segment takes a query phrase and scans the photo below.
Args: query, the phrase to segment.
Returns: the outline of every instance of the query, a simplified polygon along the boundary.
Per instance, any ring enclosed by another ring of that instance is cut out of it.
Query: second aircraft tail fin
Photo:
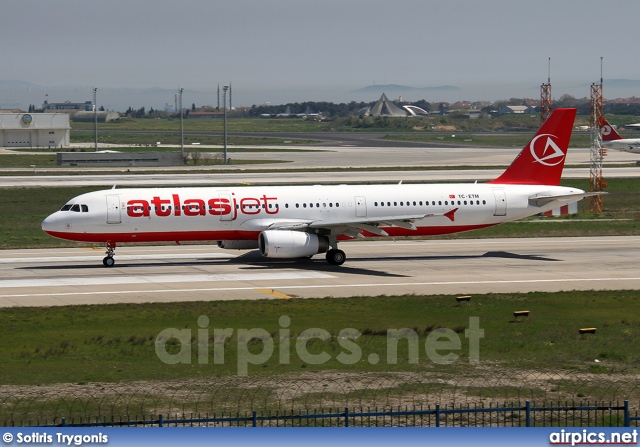
[[[605,117],[601,117],[598,121],[598,123],[602,137],[602,141],[613,141],[623,139],[623,138],[608,122]]]

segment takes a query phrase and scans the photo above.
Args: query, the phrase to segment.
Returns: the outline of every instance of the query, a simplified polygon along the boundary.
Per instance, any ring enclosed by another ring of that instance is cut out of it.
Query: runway
[[[519,153],[520,148],[396,147],[323,147],[322,151],[300,152],[291,149],[310,149],[306,146],[294,147],[279,147],[280,152],[256,152],[236,153],[234,157],[266,161],[287,160],[287,163],[234,165],[207,165],[172,167],[89,168],[82,166],[83,175],[72,174],[79,168],[61,168],[37,169],[32,175],[1,175],[16,169],[0,169],[0,184],[0,188],[29,187],[84,187],[109,188],[138,187],[248,184],[246,185],[274,185],[375,182],[484,182],[498,177]],[[604,178],[632,178],[640,175],[638,167],[620,166],[636,163],[640,158],[636,155],[610,150],[603,171]],[[563,175],[565,179],[589,179],[589,149],[582,148],[569,150]],[[436,168],[428,170],[410,169],[417,166],[431,166]],[[343,168],[355,168],[368,170],[347,170]]]
[[[117,248],[115,268],[102,267],[103,250],[76,248],[37,250],[3,250],[0,259],[0,307],[189,301],[280,299],[418,294],[475,294],[544,291],[640,289],[640,277],[635,260],[640,259],[640,237],[599,237],[589,238],[479,239],[453,240],[372,240],[340,244],[349,257],[342,267],[328,265],[321,254],[310,260],[286,261],[265,259],[255,252],[224,251],[214,246],[126,246]]]

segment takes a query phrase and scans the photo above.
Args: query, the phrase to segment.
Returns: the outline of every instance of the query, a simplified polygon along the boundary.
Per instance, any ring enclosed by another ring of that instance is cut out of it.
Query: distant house
[[[498,110],[498,115],[513,114],[533,114],[538,113],[537,107],[525,106],[506,106]]]
[[[82,111],[93,111],[93,105],[92,101],[86,101],[82,103],[74,103],[67,101],[60,103],[49,103],[48,101],[44,101],[42,108],[44,112],[58,112],[62,111],[67,112],[71,110]]]

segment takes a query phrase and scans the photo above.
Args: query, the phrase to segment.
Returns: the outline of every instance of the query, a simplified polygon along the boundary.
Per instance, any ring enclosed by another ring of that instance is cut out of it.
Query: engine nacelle
[[[258,240],[222,240],[217,242],[217,246],[222,249],[232,249],[241,250],[254,249],[258,248]]]
[[[260,252],[263,256],[273,258],[294,258],[312,256],[319,253],[323,253],[327,251],[329,247],[329,241],[327,237],[319,235],[298,231],[274,230],[262,231],[258,239]]]

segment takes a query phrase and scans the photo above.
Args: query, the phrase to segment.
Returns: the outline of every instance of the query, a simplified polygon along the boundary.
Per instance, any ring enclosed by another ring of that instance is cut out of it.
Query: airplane
[[[615,150],[637,154],[640,153],[640,139],[625,139],[612,127],[604,117],[601,117],[598,123],[602,137],[602,145],[607,148],[615,149]]]
[[[285,110],[285,112],[277,114],[276,115],[277,118],[289,118],[294,117],[296,116],[291,114],[290,106],[286,106],[288,107]]]
[[[264,257],[285,259],[308,258],[324,252],[329,265],[343,265],[347,256],[338,247],[339,242],[360,237],[390,237],[443,235],[484,228],[546,212],[597,194],[559,185],[577,109],[557,108],[506,170],[497,178],[486,183],[454,184],[403,184],[349,185],[209,187],[186,187],[111,189],[86,193],[71,199],[58,211],[47,217],[42,223],[42,229],[51,236],[67,240],[105,244],[104,267],[113,267],[116,244],[139,242],[217,241],[218,247],[225,249],[258,249]]]

